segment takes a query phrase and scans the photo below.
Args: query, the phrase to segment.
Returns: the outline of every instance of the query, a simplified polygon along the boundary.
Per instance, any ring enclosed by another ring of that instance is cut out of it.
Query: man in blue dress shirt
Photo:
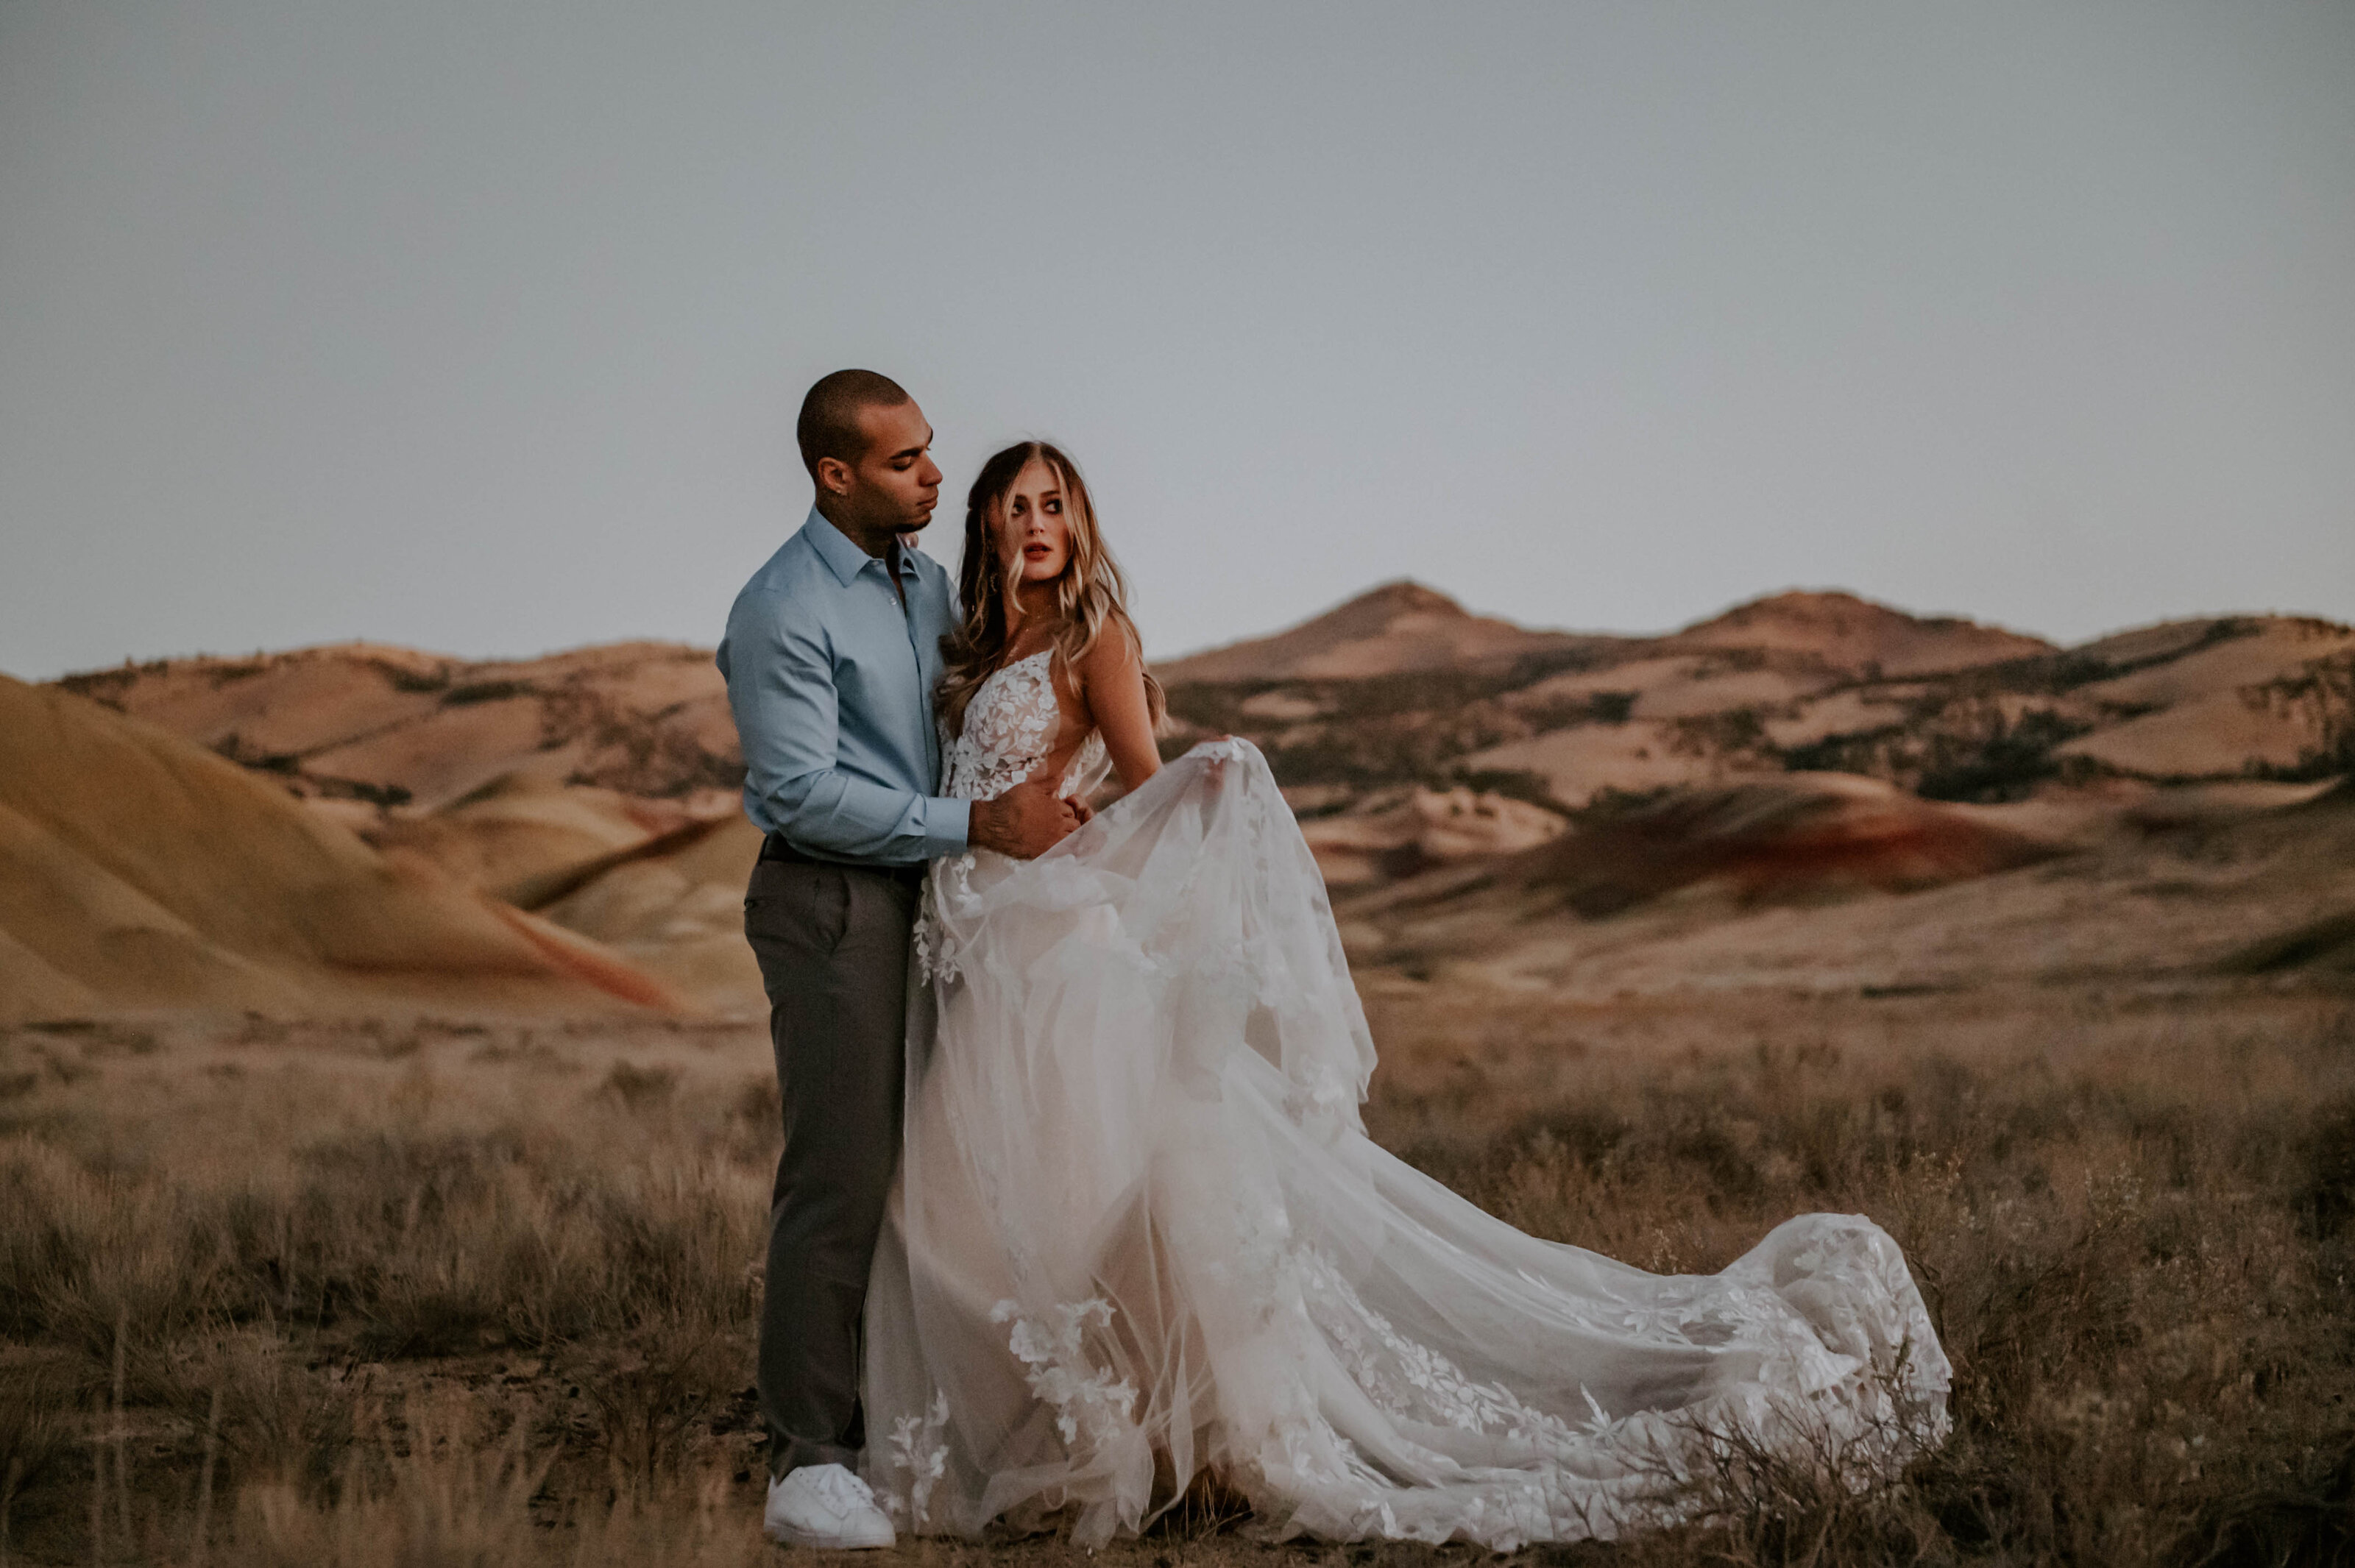
[[[817,381],[801,409],[796,438],[817,492],[810,517],[738,594],[718,655],[746,760],[745,811],[768,834],[746,896],[746,927],[770,999],[785,1137],[773,1191],[759,1354],[758,1389],[772,1443],[766,1530],[775,1539],[818,1547],[890,1546],[892,1529],[855,1472],[864,1435],[858,1392],[863,1296],[900,1146],[909,939],[926,862],[978,846],[1025,858],[1042,852],[1079,824],[1079,809],[1040,779],[982,803],[936,795],[941,744],[932,709],[943,637],[956,623],[953,587],[944,568],[911,546],[936,507],[942,474],[929,454],[932,430],[906,391],[877,373],[845,369]]]

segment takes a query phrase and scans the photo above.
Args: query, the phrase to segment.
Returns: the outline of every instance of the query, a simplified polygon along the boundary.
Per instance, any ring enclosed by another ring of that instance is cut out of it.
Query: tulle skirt
[[[867,1300],[867,1477],[904,1529],[969,1535],[1000,1515],[1032,1523],[1064,1509],[1082,1546],[1142,1528],[1206,1468],[1252,1503],[1255,1526],[1273,1535],[1468,1541],[1493,1548],[1602,1536],[1679,1517],[1712,1450],[1764,1445],[1865,1481],[1945,1435],[1949,1369],[1899,1248],[1867,1219],[1818,1213],[1789,1220],[1721,1275],[1664,1277],[1516,1231],[1380,1149],[1358,1115],[1375,1055],[1316,865],[1256,749],[1232,740],[1196,748],[1038,861],[977,852],[935,863],[917,933],[903,1161]]]

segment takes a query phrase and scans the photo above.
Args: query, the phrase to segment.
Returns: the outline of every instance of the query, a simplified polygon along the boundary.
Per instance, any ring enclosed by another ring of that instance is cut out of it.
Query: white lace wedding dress
[[[1493,1548],[1614,1533],[1679,1515],[1693,1456],[1732,1435],[1828,1456],[1860,1481],[1945,1434],[1949,1370],[1898,1246],[1864,1218],[1815,1213],[1788,1221],[1719,1275],[1661,1276],[1515,1231],[1374,1146],[1358,1115],[1375,1057],[1316,866],[1257,750],[1234,740],[1197,747],[1038,861],[976,852],[935,862],[918,926],[903,1168],[868,1297],[866,1475],[904,1530],[971,1533],[1002,1513],[1024,1522],[1068,1508],[1081,1545],[1141,1527],[1205,1467],[1250,1498],[1257,1524],[1274,1534],[1470,1541]],[[979,690],[949,752],[948,793],[986,799],[1027,775],[1050,750],[1060,720],[1045,656],[1002,669]],[[1076,789],[1102,776],[1103,751],[1092,734],[1065,780]]]

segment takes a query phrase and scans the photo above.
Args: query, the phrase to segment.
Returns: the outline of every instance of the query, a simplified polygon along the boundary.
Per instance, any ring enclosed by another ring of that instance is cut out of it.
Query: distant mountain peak
[[[1918,673],[1961,668],[2053,651],[2050,642],[1960,617],[1918,615],[1844,590],[1789,590],[1748,601],[1676,633],[1669,642],[1705,646],[1749,646],[1816,656],[1833,667],[1857,668],[1876,665],[1886,673]]]
[[[1900,622],[1916,624],[1955,624],[1951,618],[1921,616],[1841,589],[1791,589],[1751,599],[1683,629],[1688,634],[1719,626],[1746,627],[1771,621],[1835,626]]]
[[[1451,596],[1410,579],[1399,579],[1375,586],[1304,624],[1337,616],[1376,610],[1390,613],[1433,613],[1468,617],[1471,613]]]
[[[1163,679],[1173,682],[1352,678],[1505,662],[1537,650],[1582,641],[1563,634],[1531,630],[1470,612],[1452,597],[1412,580],[1401,579],[1378,585],[1279,634],[1204,651],[1159,667]]]

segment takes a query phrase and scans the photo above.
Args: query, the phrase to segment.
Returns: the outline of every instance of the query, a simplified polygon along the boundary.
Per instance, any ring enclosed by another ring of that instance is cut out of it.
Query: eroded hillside
[[[1934,799],[1986,803],[2023,798],[2045,784],[2326,778],[2355,766],[2355,629],[2318,620],[2247,615],[2163,624],[2069,648],[1963,620],[1919,618],[1841,593],[1788,593],[1759,601],[1669,635],[1647,638],[1525,635],[1517,642],[1430,591],[1403,583],[1378,590],[1284,635],[1178,661],[1162,668],[1181,733],[1240,732],[1260,743],[1306,816],[1344,809],[1387,787],[1469,785],[1573,810],[1597,800],[1795,771],[1859,773]],[[1423,651],[1455,642],[1481,655],[1433,666]]]
[[[176,658],[67,677],[59,686],[171,731],[246,765],[281,776],[300,795],[432,808],[515,772],[661,799],[684,799],[701,790],[735,788],[741,764],[723,685],[709,650],[666,644],[623,643],[524,660],[472,662],[395,646],[356,643],[236,658]]]

